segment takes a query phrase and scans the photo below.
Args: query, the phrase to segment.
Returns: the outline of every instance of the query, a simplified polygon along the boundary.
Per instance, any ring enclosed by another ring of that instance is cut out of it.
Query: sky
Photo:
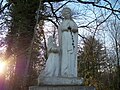
[[[71,8],[74,14],[73,17],[78,26],[78,27],[81,26],[86,25],[91,21],[95,19],[95,18],[100,16],[100,14],[101,12],[104,16],[105,14],[104,18],[102,17],[101,17],[96,21],[98,21],[97,23],[105,18],[105,17],[109,15],[110,12],[109,12],[105,10],[94,7],[93,7],[90,5],[85,5],[78,3],[76,3],[72,4],[74,3],[70,3],[66,5],[66,6]],[[79,33],[84,36],[88,35],[92,35],[94,33],[91,33],[95,30],[92,29],[90,30],[86,28],[79,28],[79,29]],[[108,32],[107,34],[105,30],[104,33],[105,33],[104,35],[102,31],[97,33],[96,33],[98,38],[103,37],[107,37],[105,41],[105,42],[109,42],[105,44],[107,44],[108,47],[109,45],[111,42],[110,43],[110,38],[108,36]],[[48,30],[52,30],[50,29],[54,28],[53,25],[49,25],[49,28],[48,25],[46,25],[46,31],[47,31],[51,32]],[[57,6],[66,2],[66,1],[70,1],[68,0],[63,1],[65,2],[56,3],[55,2],[54,7],[59,7]],[[120,7],[119,3],[120,5],[120,0],[118,0],[119,2],[117,5],[116,3],[116,8],[120,8]],[[108,0],[112,2],[112,5],[114,5],[116,0]],[[101,29],[105,28],[105,24],[104,24],[100,27]],[[103,0],[101,0],[100,4],[103,5],[107,3],[103,3]],[[85,1],[89,1],[91,2],[95,0],[82,0]],[[94,25],[95,23],[90,24],[92,25],[92,27],[96,26]],[[4,0],[4,4],[3,2],[4,5],[6,0]],[[58,13],[57,15],[62,15]],[[73,0],[71,1],[75,1],[77,0]],[[92,11],[94,10],[95,12]]]
[[[85,5],[78,3],[70,3],[66,5],[66,6],[71,8],[74,14],[73,17],[78,26],[81,26],[86,25],[97,17],[98,19],[96,20],[98,21],[93,23],[89,26],[93,26],[92,27],[91,30],[90,30],[86,28],[79,28],[79,34],[82,34],[80,35],[87,37],[85,36],[93,35],[94,29],[92,29],[94,27],[95,29],[96,24],[100,23],[101,22],[106,18],[108,17],[108,16],[111,12],[107,10],[102,9],[94,7],[93,7],[90,5]],[[113,43],[112,38],[111,40],[110,34],[107,29],[106,24],[107,23],[103,23],[99,28],[100,29],[99,32],[97,32],[95,37],[98,39],[107,46],[108,49],[111,49],[109,48],[113,49],[113,47],[111,43]],[[110,6],[102,0],[101,0],[100,5],[107,5],[108,8]],[[111,4],[114,6],[116,1],[117,0],[108,0],[113,3]],[[115,7],[117,9],[119,7],[120,7],[120,4],[119,6],[120,3],[119,3],[117,3]],[[80,43],[79,41],[80,44],[82,38],[80,36],[79,39]],[[95,1],[93,0],[83,0],[86,1]],[[53,6],[55,6],[55,7],[59,5],[60,4],[57,4]],[[66,2],[61,2],[62,4]],[[52,24],[52,26],[50,28],[54,26]],[[46,30],[50,30],[52,29],[48,29]],[[119,2],[120,2],[120,1],[120,0],[118,0]],[[58,15],[60,15],[59,12]],[[109,17],[112,18],[112,17],[113,16]],[[106,21],[109,22],[109,21],[110,20]],[[77,0],[73,0],[75,1]],[[47,28],[49,28],[48,26]]]

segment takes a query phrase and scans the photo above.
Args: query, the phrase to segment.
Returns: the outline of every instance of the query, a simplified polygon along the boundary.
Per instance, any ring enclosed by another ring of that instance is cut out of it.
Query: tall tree
[[[119,84],[120,86],[120,31],[119,30],[120,26],[119,19],[118,21],[117,17],[115,17],[111,20],[108,21],[110,22],[106,22],[107,28],[110,33],[110,35],[113,41],[112,44],[114,49],[115,55],[115,62],[113,63],[117,64],[114,66],[116,66],[116,70],[117,78],[116,76],[117,80],[116,79],[117,84],[116,89],[119,89],[120,88]]]
[[[16,57],[15,75],[14,88],[13,86],[12,90],[22,90],[20,89],[25,90],[23,89],[24,87],[24,83],[23,83],[25,78],[24,78],[26,75],[26,65],[27,65],[29,50],[28,52],[31,43],[32,37],[33,39],[34,27],[36,23],[36,20],[35,19],[36,13],[35,13],[38,7],[39,3],[39,2],[40,1],[36,0],[34,2],[30,0],[21,0],[23,1],[19,0],[15,1],[9,0],[10,3],[12,3],[11,10],[11,20],[12,20],[10,29],[9,30],[7,38],[8,44],[7,53],[7,57],[9,57],[9,55],[14,54]]]
[[[78,59],[79,60],[78,67],[78,75],[84,77],[85,79],[85,83],[83,84],[88,85],[92,85],[96,86],[97,90],[101,90],[100,89],[99,85],[100,83],[98,78],[100,74],[99,71],[100,71],[104,70],[103,66],[104,67],[106,63],[106,53],[105,48],[104,48],[102,43],[100,43],[100,41],[95,39],[93,36],[90,36],[84,40],[83,49],[79,51],[80,56],[79,54]]]

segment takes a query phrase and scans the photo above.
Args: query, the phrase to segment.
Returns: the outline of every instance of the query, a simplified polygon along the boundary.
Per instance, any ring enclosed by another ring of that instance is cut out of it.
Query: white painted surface
[[[39,77],[44,77],[42,78],[47,77],[53,77],[58,76],[59,70],[59,51],[55,41],[53,37],[52,39],[51,35],[48,39],[48,55],[49,53],[48,58],[46,63],[46,67],[45,68],[41,73]]]
[[[48,42],[48,54],[49,54],[45,69],[39,76],[38,79],[38,83],[40,86],[40,84],[57,85],[81,85],[83,82],[83,80],[77,78],[77,51],[78,35],[78,29],[77,24],[73,21],[71,17],[72,13],[70,9],[68,8],[64,8],[62,12],[64,19],[61,23],[58,30],[59,40],[59,49],[57,46],[55,40],[51,37],[49,37]]]
[[[64,8],[62,14],[63,12],[64,19],[60,25],[58,30],[59,34],[59,43],[61,50],[61,61],[60,59],[61,63],[61,73],[62,77],[77,77],[77,51],[78,35],[78,28],[76,23],[72,20],[71,15],[71,10],[68,8]]]

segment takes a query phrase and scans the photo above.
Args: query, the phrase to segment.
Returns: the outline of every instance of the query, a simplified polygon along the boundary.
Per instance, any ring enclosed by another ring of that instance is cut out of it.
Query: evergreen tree
[[[27,77],[26,75],[27,71],[27,66],[26,68],[28,61],[29,50],[31,43],[31,41],[33,37],[35,24],[36,24],[36,20],[35,19],[36,13],[35,13],[39,5],[39,0],[33,0],[35,1],[29,0],[16,0],[18,1],[9,0],[10,3],[12,3],[11,8],[11,26],[8,32],[7,39],[7,45],[8,43],[7,52],[7,59],[10,55],[14,54],[14,55],[16,58],[15,75],[13,83],[14,86],[13,86],[12,90],[24,90],[25,79],[24,77],[28,78]]]
[[[107,55],[106,54],[105,48],[104,48],[102,43],[100,43],[100,41],[95,39],[94,37],[90,36],[88,38],[87,37],[85,41],[84,39],[83,49],[79,51],[78,62],[79,60],[78,65],[78,76],[83,77],[84,77],[85,81],[85,83],[84,84],[89,86],[93,85],[91,86],[96,86],[96,88],[99,88],[99,84],[101,84],[99,78],[97,77],[100,77],[100,73],[103,69],[104,71],[104,67],[106,64]]]

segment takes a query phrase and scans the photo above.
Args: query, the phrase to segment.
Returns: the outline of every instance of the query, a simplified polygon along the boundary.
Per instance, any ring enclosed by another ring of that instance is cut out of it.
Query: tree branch
[[[0,15],[5,9],[5,8],[10,6],[11,4],[12,3],[7,3],[1,8],[0,6]]]
[[[67,2],[62,5],[56,10],[55,9],[55,13],[58,11],[68,3],[72,1],[69,1]]]
[[[53,13],[53,15],[56,19],[57,22],[58,20],[57,15],[55,14],[53,6],[49,1],[48,3],[50,4],[52,13]]]
[[[84,1],[78,0],[77,1],[83,4],[90,4],[97,7],[102,8],[113,11],[114,12],[119,12],[120,14],[120,10],[115,10],[117,9],[110,8],[103,6],[95,4],[95,2]],[[107,0],[103,0],[106,1],[107,3]]]
[[[47,20],[51,22],[58,28],[58,25],[52,20],[47,18],[43,20]]]
[[[0,8],[2,6],[3,0],[1,0],[0,4]]]

